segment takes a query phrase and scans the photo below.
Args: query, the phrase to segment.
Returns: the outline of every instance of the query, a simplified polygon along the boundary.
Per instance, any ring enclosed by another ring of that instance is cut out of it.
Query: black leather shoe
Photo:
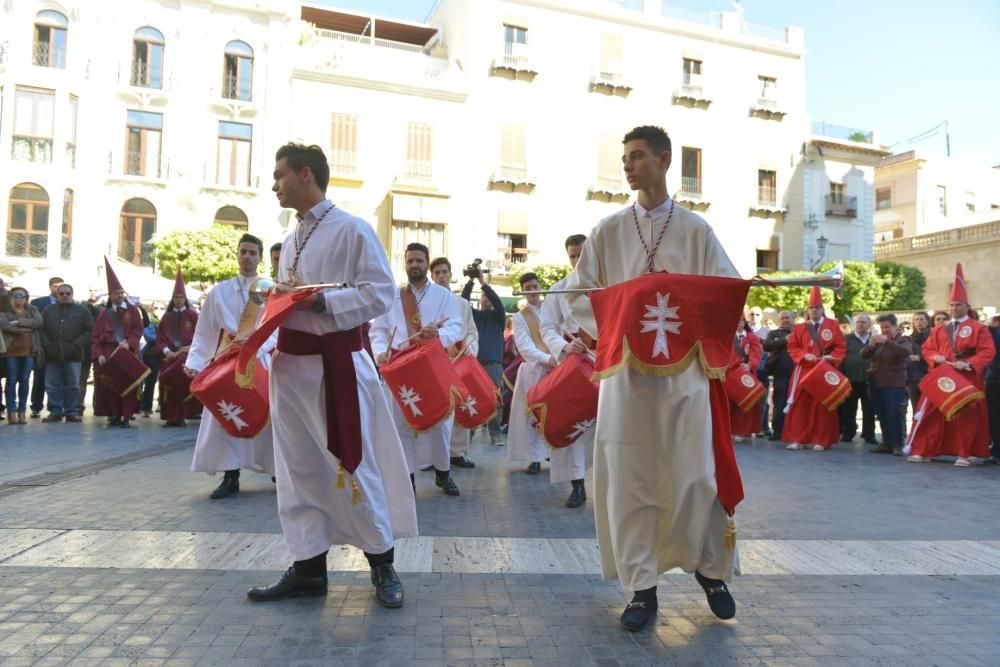
[[[653,598],[648,600],[639,600],[633,597],[633,601],[628,604],[622,614],[620,620],[622,626],[627,630],[631,632],[637,632],[647,625],[651,619],[655,618],[658,607],[657,599]]]
[[[696,571],[695,574],[696,579],[705,591],[708,603],[714,614],[719,618],[725,620],[732,619],[735,615],[736,607],[735,602],[726,585],[722,580],[712,579],[705,577]]]
[[[248,598],[255,601],[273,601],[297,597],[319,597],[327,594],[327,576],[309,577],[299,574],[292,565],[282,576],[280,580],[270,586],[254,588],[247,592]]]
[[[528,474],[538,474],[541,470],[541,466],[540,462],[531,462],[525,471]]]
[[[469,468],[467,469],[475,468],[475,463],[468,459],[464,456],[460,456],[456,457],[451,457],[450,462],[452,467]]]
[[[869,449],[870,453],[883,454],[893,454],[893,448],[887,445],[883,444],[879,444],[876,446]]]
[[[586,500],[586,494],[584,485],[582,484],[574,486],[572,491],[566,502],[566,506],[572,508],[578,507],[584,504]]]
[[[210,494],[210,499],[219,499],[238,494],[239,492],[239,482],[238,478],[229,477],[225,477],[217,488]]]
[[[392,563],[377,565],[371,569],[371,576],[372,582],[375,587],[375,594],[376,600],[381,606],[389,608],[398,608],[402,606],[404,598],[403,587]]]
[[[459,496],[461,492],[448,473],[442,474],[437,474],[435,484],[442,489],[446,495],[453,496]]]
[[[120,425],[122,421],[120,417],[111,417],[107,423],[109,427],[112,426],[120,426]]]

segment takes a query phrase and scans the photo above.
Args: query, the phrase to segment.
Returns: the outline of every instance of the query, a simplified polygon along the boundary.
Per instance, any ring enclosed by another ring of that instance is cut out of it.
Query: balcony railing
[[[685,195],[700,197],[702,194],[702,182],[700,178],[696,177],[686,177],[682,176],[681,181],[681,193]]]
[[[831,138],[847,140],[864,143],[873,143],[874,137],[874,133],[870,131],[866,131],[854,128],[830,124],[823,121],[813,121],[811,125],[812,134]]]
[[[234,166],[228,162],[224,162],[217,165],[217,169],[215,183],[221,185],[227,185],[239,188],[248,188],[252,187],[251,168],[249,161],[240,161]]]
[[[421,160],[407,159],[405,163],[404,174],[406,178],[423,181],[430,181],[433,176],[433,166],[431,161],[427,160]]]
[[[771,207],[777,206],[776,188],[772,186],[760,185],[758,188],[758,203],[760,206]]]
[[[500,180],[512,182],[525,182],[527,179],[527,172],[526,167],[520,166],[500,166],[496,174],[498,179]]]
[[[130,85],[137,87],[141,87],[157,89],[162,89],[162,69],[151,70],[147,62],[141,61],[133,61],[130,67]]]
[[[161,176],[160,162],[157,156],[151,165],[149,159],[155,157],[141,151],[130,151],[126,153],[125,175],[143,176],[157,178]]]
[[[153,249],[150,243],[142,243],[137,252],[137,244],[133,241],[120,240],[119,247],[118,256],[122,259],[133,264],[154,268]]]
[[[618,192],[622,192],[624,189],[621,177],[614,178],[608,177],[598,177],[596,180],[596,186],[600,191],[613,193]]]
[[[846,196],[838,194],[829,194],[825,196],[826,206],[826,215],[850,217],[855,217],[857,210],[857,197],[853,196]]]
[[[355,151],[335,150],[331,150],[327,155],[331,173],[343,175],[351,175],[357,173],[357,154]]]
[[[598,70],[593,75],[591,81],[592,85],[600,85],[618,88],[629,87],[626,83],[624,74],[619,71],[604,71]]]
[[[368,36],[326,29],[315,29],[314,34],[319,37],[338,40],[346,42],[392,49],[408,52],[417,53],[422,53],[425,48],[419,45]]]
[[[252,96],[250,90],[242,88],[240,78],[233,74],[225,74],[223,80],[222,98],[228,99],[246,101],[251,101]]]
[[[47,245],[48,237],[47,232],[36,232],[14,231],[8,230],[6,241],[6,256],[13,257],[44,258],[47,257]]]
[[[32,64],[38,66],[51,67],[56,68],[65,69],[66,65],[66,57],[65,48],[60,46],[53,47],[47,42],[38,42],[33,45],[32,56]]]
[[[14,135],[12,143],[12,158],[16,160],[40,163],[48,163],[52,162],[52,138],[35,137],[22,135]]]
[[[60,255],[61,259],[67,261],[71,259],[72,253],[72,238],[64,236],[61,238],[60,251]]]
[[[776,110],[778,107],[778,101],[776,98],[768,96],[758,97],[756,104],[756,108],[771,110]]]

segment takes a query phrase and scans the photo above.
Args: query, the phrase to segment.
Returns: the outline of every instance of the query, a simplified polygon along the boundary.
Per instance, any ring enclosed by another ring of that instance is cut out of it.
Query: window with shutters
[[[697,196],[701,197],[702,191],[702,187],[701,170],[702,164],[701,154],[702,152],[700,148],[682,147],[681,176],[681,192],[686,195]]]
[[[602,191],[613,193],[623,191],[622,180],[622,164],[621,160],[622,150],[620,139],[616,136],[602,135],[599,142],[597,187]]]
[[[410,122],[407,128],[407,137],[405,171],[405,176],[410,179],[423,180],[431,180],[433,175],[432,125],[426,123]]]
[[[596,82],[611,86],[620,86],[624,84],[623,39],[621,33],[609,33],[605,32],[600,35],[599,69]]]
[[[11,189],[9,197],[6,249],[7,256],[42,258],[47,256],[49,205],[49,196],[45,189],[34,183],[20,183]]]
[[[525,125],[518,123],[503,123],[501,137],[501,159],[499,175],[501,179],[514,182],[524,182],[527,178],[527,169],[526,156],[527,150],[526,129]]]
[[[876,210],[884,210],[892,208],[891,193],[891,187],[882,187],[875,190]]]
[[[425,245],[429,250],[431,258],[447,256],[447,225],[403,220],[393,220],[390,240],[392,269],[398,274],[405,274],[405,249],[411,243],[420,243]]]
[[[12,159],[33,162],[52,162],[52,140],[53,136],[55,99],[54,91],[19,87],[15,89],[14,130],[12,140]]]
[[[346,175],[355,174],[357,170],[357,115],[342,113],[332,113],[331,118],[331,140],[330,145],[331,149],[328,155],[328,160],[332,173]]]
[[[771,170],[758,169],[758,203],[762,206],[776,206],[776,172]]]
[[[160,164],[163,118],[162,114],[133,110],[128,110],[127,115],[126,144],[125,157],[125,174],[159,178],[161,174]]]
[[[219,125],[216,182],[222,184],[227,184],[239,187],[250,187],[251,181],[252,126],[249,124],[220,121]]]

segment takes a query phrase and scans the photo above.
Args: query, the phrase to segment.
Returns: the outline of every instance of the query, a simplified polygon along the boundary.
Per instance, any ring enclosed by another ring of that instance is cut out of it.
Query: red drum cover
[[[799,383],[799,389],[805,391],[818,401],[830,412],[836,410],[842,402],[848,398],[852,390],[851,382],[833,366],[825,361],[820,360],[809,370],[805,372]]]
[[[483,368],[476,357],[464,355],[455,362],[454,366],[459,378],[466,390],[461,403],[457,407],[455,414],[456,423],[468,429],[476,428],[485,424],[495,415],[497,402],[499,398],[499,391]]]
[[[728,369],[723,385],[726,392],[732,402],[744,413],[750,412],[764,396],[766,391],[762,383],[755,377],[753,373],[738,366]]]
[[[447,418],[461,400],[466,391],[444,347],[436,340],[430,340],[395,354],[391,360],[380,367],[380,371],[410,428],[419,433],[432,429]]]
[[[536,419],[540,435],[551,447],[560,448],[569,446],[595,425],[597,415],[599,384],[590,379],[594,374],[594,360],[589,355],[571,354],[537,384],[528,391],[527,398],[528,410]]]
[[[184,371],[184,367],[187,357],[187,352],[182,352],[161,369],[158,378],[160,383],[170,391],[186,400],[191,394],[190,389],[191,379]]]
[[[947,364],[943,364],[932,369],[919,384],[920,391],[934,407],[944,415],[946,421],[953,421],[962,410],[971,403],[985,398],[985,394],[974,385],[967,376]]]
[[[236,368],[239,345],[234,344],[214,360],[191,381],[190,391],[211,413],[229,435],[240,438],[256,437],[269,421],[268,373],[256,356],[253,380],[246,389],[236,383]]]
[[[108,387],[123,398],[131,392],[136,391],[151,371],[137,356],[127,349],[117,347],[106,359],[106,363],[99,367],[100,380],[103,385]]]

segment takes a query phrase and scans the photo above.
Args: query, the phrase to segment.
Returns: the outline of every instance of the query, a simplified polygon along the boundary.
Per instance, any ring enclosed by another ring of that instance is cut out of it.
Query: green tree
[[[852,141],[864,143],[870,143],[871,141],[870,134],[860,131],[853,131],[847,138]]]
[[[239,269],[236,257],[236,248],[243,231],[229,225],[216,225],[208,229],[171,232],[152,242],[154,247],[153,254],[161,275],[173,279],[179,266],[182,270],[186,281],[199,284],[200,289],[236,275]]]
[[[886,311],[900,311],[917,310],[926,308],[925,295],[926,279],[921,270],[914,267],[909,267],[893,262],[876,262],[876,267],[882,279],[884,292],[883,301],[879,310]]]
[[[525,264],[520,264],[510,273],[511,285],[515,291],[519,290],[519,279],[522,274],[529,272],[533,272],[537,274],[542,289],[548,289],[554,284],[566,277],[572,270],[569,265],[555,264],[543,264],[525,268]]]

